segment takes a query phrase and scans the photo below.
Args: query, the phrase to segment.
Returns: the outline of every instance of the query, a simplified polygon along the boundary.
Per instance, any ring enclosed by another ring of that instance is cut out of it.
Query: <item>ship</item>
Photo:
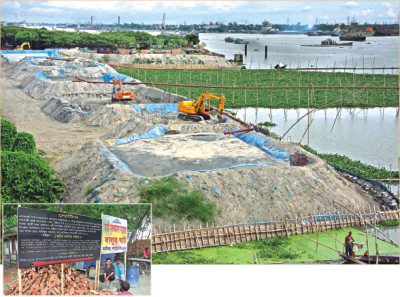
[[[237,38],[233,40],[233,43],[236,44],[249,44],[249,42],[239,38]]]
[[[234,38],[231,37],[226,37],[224,40],[226,41],[224,42],[231,43],[234,41]]]
[[[364,41],[366,40],[366,36],[362,33],[346,33],[348,34],[343,34],[339,36],[339,39],[342,41]]]

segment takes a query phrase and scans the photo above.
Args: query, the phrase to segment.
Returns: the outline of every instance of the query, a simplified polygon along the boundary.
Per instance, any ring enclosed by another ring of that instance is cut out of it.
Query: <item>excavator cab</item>
[[[135,95],[133,91],[125,91],[123,87],[122,83],[118,78],[114,78],[113,83],[112,101],[114,102],[125,101],[130,101],[134,99],[135,97]]]
[[[221,115],[223,110],[226,98],[224,94],[218,96],[213,93],[202,93],[195,102],[194,100],[187,101],[182,101],[178,103],[178,109],[179,115],[177,116],[181,119],[195,121],[208,120],[210,119],[211,107],[211,100],[220,102],[217,110],[219,115]]]

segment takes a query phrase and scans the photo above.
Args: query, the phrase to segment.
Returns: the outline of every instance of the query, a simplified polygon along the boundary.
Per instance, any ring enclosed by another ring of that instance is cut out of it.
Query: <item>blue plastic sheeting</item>
[[[137,112],[142,113],[143,113],[143,109],[138,105],[134,104],[132,106]]]
[[[89,66],[90,67],[104,66],[105,64],[93,61],[93,62],[90,63]]]
[[[167,126],[163,125],[161,126],[154,126],[149,130],[145,132],[135,133],[132,134],[124,138],[116,140],[115,143],[117,146],[129,143],[135,141],[143,139],[156,138],[160,137],[165,134],[167,133]]]
[[[69,65],[64,68],[74,70],[78,69],[78,67],[73,65]]]
[[[51,77],[61,77],[61,78],[65,77],[65,73],[64,72],[62,69],[58,70],[59,71],[51,69],[49,75]]]
[[[176,103],[159,103],[157,104],[143,104],[143,106],[146,112],[149,113],[158,113],[165,114],[174,113],[178,113],[178,104]]]
[[[48,79],[46,75],[43,71],[39,71],[41,72],[37,72],[35,75],[35,77],[39,78],[40,79],[44,79],[44,80]]]
[[[98,143],[100,147],[103,151],[103,155],[110,164],[111,165],[118,168],[119,167],[120,167],[127,171],[128,173],[133,174],[133,173],[129,167],[113,153],[106,147],[102,143],[98,142]]]
[[[5,50],[1,51],[1,55],[3,59],[4,58],[8,61],[13,62],[21,60],[25,58],[31,58],[29,59],[36,58],[48,58],[46,57],[55,58],[61,58],[61,57],[58,53],[58,49],[47,49],[43,50]],[[21,55],[25,55],[23,56],[21,58]],[[19,56],[14,56],[14,55],[18,55]]]
[[[27,63],[29,65],[34,66],[38,65],[33,61],[29,60]]]
[[[263,136],[253,133],[248,133],[243,132],[239,133],[233,133],[234,136],[238,138],[247,143],[259,148],[273,157],[281,159],[289,163],[290,157],[285,151],[281,150],[274,145],[270,142],[268,137]],[[231,130],[238,130],[239,128],[240,127],[235,127]]]
[[[114,78],[118,78],[121,82],[130,82],[134,81],[134,79],[125,75],[117,73],[105,73],[103,76],[103,81],[105,82],[109,82],[113,80]]]

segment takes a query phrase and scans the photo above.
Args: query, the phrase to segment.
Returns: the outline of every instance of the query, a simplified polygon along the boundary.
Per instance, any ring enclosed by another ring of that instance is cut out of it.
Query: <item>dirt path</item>
[[[15,84],[3,75],[2,80],[2,114],[13,121],[16,125],[19,131],[26,131],[32,133],[35,137],[37,148],[46,151],[53,159],[69,153],[81,147],[84,143],[98,138],[107,131],[103,128],[93,127],[88,127],[81,124],[73,123],[64,123],[58,122],[43,114],[39,108],[48,101],[40,101],[32,98],[27,95]]]

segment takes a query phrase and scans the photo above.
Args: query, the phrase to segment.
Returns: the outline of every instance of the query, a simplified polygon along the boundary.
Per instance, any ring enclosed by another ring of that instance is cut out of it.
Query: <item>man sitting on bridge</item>
[[[346,254],[348,257],[352,257],[353,255],[353,248],[352,246],[354,242],[354,240],[352,236],[352,232],[349,232],[347,236],[345,238],[345,246]]]

